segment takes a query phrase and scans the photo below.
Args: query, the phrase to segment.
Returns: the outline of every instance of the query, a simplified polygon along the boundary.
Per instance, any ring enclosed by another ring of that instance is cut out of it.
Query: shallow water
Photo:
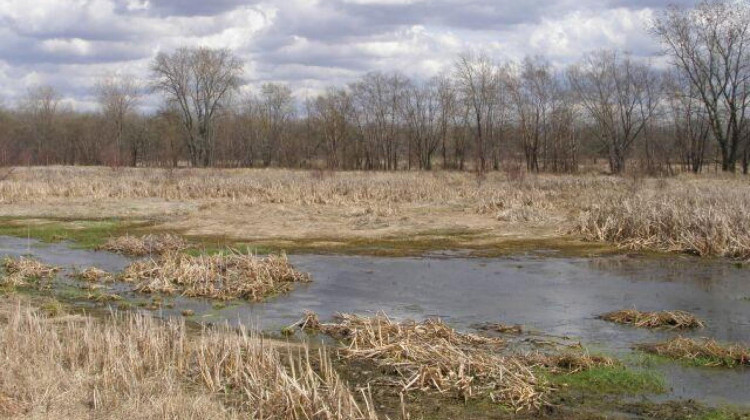
[[[677,333],[645,330],[616,325],[596,319],[600,313],[626,308],[645,310],[688,310],[708,322],[707,328],[687,335],[712,337],[724,341],[750,343],[750,301],[742,298],[750,297],[750,270],[737,268],[725,261],[705,261],[690,257],[647,258],[615,257],[588,259],[529,256],[488,259],[454,258],[392,258],[329,256],[291,256],[296,267],[313,275],[314,283],[299,286],[290,294],[262,304],[234,304],[218,310],[209,301],[176,299],[176,308],[163,314],[177,313],[186,308],[195,310],[197,319],[259,325],[268,330],[276,331],[299,320],[304,310],[314,310],[325,320],[340,312],[372,313],[381,310],[394,317],[418,319],[439,315],[456,328],[467,330],[477,323],[496,322],[524,325],[526,330],[578,340],[588,347],[627,358],[632,344],[666,339]],[[714,404],[725,403],[750,406],[750,369],[731,370],[687,367],[674,363],[657,366],[663,372],[673,390],[665,398],[691,398]],[[86,267],[92,265],[111,271],[121,270],[130,260],[113,254],[72,249],[66,244],[44,245],[15,238],[0,238],[0,254],[13,255],[31,254],[44,261],[57,265]]]

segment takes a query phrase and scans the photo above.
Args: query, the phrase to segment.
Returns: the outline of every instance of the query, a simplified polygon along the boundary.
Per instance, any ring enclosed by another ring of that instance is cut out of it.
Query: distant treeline
[[[399,73],[369,73],[348,86],[332,87],[318,97],[299,100],[285,84],[264,84],[257,92],[239,94],[243,64],[229,49],[191,48],[158,54],[151,65],[152,79],[142,82],[129,77],[109,77],[97,83],[96,92],[102,111],[95,113],[74,112],[60,106],[61,96],[48,85],[30,90],[24,101],[13,108],[0,110],[0,165],[42,165],[51,164],[131,166],[175,166],[185,161],[194,166],[251,167],[321,167],[331,169],[389,170],[423,169],[490,170],[503,169],[556,172],[576,172],[583,162],[605,158],[612,173],[621,173],[627,168],[651,173],[700,172],[711,166],[725,171],[748,170],[750,143],[748,108],[750,101],[750,9],[746,2],[705,1],[692,9],[670,8],[652,23],[652,31],[660,40],[673,64],[669,70],[658,70],[650,63],[613,50],[592,52],[575,64],[560,70],[543,57],[531,57],[519,62],[496,62],[484,54],[459,55],[451,70],[427,80],[412,80]],[[147,90],[159,92],[165,97],[162,109],[148,116],[139,111],[141,97]]]

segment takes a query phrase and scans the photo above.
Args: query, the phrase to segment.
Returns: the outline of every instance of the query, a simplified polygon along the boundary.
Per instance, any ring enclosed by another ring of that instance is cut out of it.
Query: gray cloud
[[[127,72],[146,78],[150,58],[157,52],[185,45],[202,45],[233,48],[247,63],[246,79],[253,83],[268,81],[286,81],[299,91],[347,82],[370,70],[398,70],[417,77],[426,76],[450,66],[457,53],[467,49],[483,49],[499,58],[519,58],[527,54],[546,54],[558,63],[571,62],[587,49],[610,47],[627,49],[639,56],[655,52],[656,44],[644,30],[648,17],[674,0],[323,0],[86,0],[36,0],[32,11],[26,0],[3,0],[0,9],[0,97],[18,99],[30,85],[52,83],[76,102],[87,103],[88,93],[98,77],[113,72]],[[693,0],[677,0],[677,5],[690,6]]]

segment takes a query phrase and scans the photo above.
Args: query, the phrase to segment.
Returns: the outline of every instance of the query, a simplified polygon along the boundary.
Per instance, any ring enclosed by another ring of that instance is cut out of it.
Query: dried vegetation
[[[172,234],[152,234],[141,236],[135,236],[127,234],[126,235],[110,239],[97,249],[119,253],[130,256],[137,256],[160,255],[170,252],[178,252],[187,249],[190,245],[185,239],[180,236]]]
[[[188,334],[184,322],[176,320],[164,323],[136,314],[117,316],[102,322],[89,318],[79,317],[51,320],[36,312],[16,306],[3,316],[0,328],[0,416],[7,418],[92,418],[135,419],[167,418],[256,419],[376,419],[367,393],[353,393],[336,375],[324,350],[313,358],[305,348],[287,350],[266,342],[253,332],[232,330],[227,327],[209,327],[196,334]]]
[[[88,267],[88,268],[72,274],[71,277],[80,280],[92,283],[106,282],[110,282],[114,280],[113,275],[101,269],[94,267]]]
[[[134,262],[126,268],[120,278],[125,281],[134,283],[136,291],[143,293],[178,293],[190,297],[201,297],[224,300],[239,298],[257,302],[273,296],[291,291],[296,283],[303,283],[311,281],[309,274],[297,271],[289,262],[285,255],[272,255],[264,258],[233,251],[227,254],[193,256],[181,253],[168,253],[157,258]]]
[[[681,337],[677,337],[665,342],[650,344],[642,344],[637,346],[637,349],[650,353],[675,359],[684,360],[692,362],[699,365],[732,367],[739,366],[750,366],[750,348],[738,344],[726,345],[719,343],[715,340],[706,338],[702,339],[696,339]]]
[[[16,258],[6,257],[2,262],[2,266],[6,275],[0,280],[3,284],[13,286],[20,286],[28,284],[28,282],[36,280],[51,279],[61,270],[57,267],[46,265],[34,259],[23,257]]]
[[[659,328],[682,329],[689,329],[704,328],[704,323],[694,315],[688,312],[682,311],[669,311],[643,312],[633,309],[610,312],[602,315],[598,318],[611,322],[643,328]]]
[[[533,372],[530,366],[521,357],[504,356],[499,353],[504,344],[504,340],[457,332],[440,320],[429,320],[419,323],[410,321],[398,323],[381,313],[371,318],[348,314],[339,314],[337,323],[321,323],[315,314],[309,312],[299,325],[305,329],[324,333],[342,341],[346,346],[340,353],[344,358],[371,361],[392,374],[394,386],[400,387],[403,392],[416,391],[431,391],[460,397],[465,399],[485,397],[518,410],[538,409],[545,403],[546,385]]]
[[[703,256],[717,256],[750,260],[750,185],[741,178],[712,179],[708,178],[689,179],[683,181],[673,180],[654,184],[650,188],[647,184],[635,186],[629,194],[600,192],[597,200],[587,199],[591,204],[581,216],[575,231],[592,240],[612,242],[630,249],[643,250],[653,250],[688,253]]]

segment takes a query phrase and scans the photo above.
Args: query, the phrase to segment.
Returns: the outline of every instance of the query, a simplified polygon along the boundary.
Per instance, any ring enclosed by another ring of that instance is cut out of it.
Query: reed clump
[[[104,270],[100,269],[96,267],[89,267],[85,269],[75,273],[70,276],[73,278],[84,281],[92,283],[105,282],[109,282],[115,280],[112,274]]]
[[[179,293],[188,297],[201,297],[221,300],[240,299],[258,302],[270,297],[289,292],[298,283],[306,283],[311,281],[309,274],[298,271],[291,265],[285,255],[272,255],[263,258],[235,251],[225,254],[193,256],[181,253],[168,253],[157,258],[134,262],[124,270],[121,279],[135,284],[136,291],[143,293]]]
[[[581,213],[574,232],[579,233],[590,240],[611,242],[629,249],[688,253],[700,256],[713,256],[743,259],[750,259],[750,191],[747,184],[730,179],[712,182],[667,182],[664,188],[640,188],[629,192],[601,192],[596,200],[588,199],[587,209]]]
[[[305,347],[285,348],[268,342],[252,331],[221,326],[207,327],[198,332],[190,332],[182,320],[161,321],[133,313],[115,315],[103,321],[87,317],[65,317],[52,320],[39,313],[16,304],[0,325],[0,365],[4,373],[0,376],[0,416],[6,418],[76,418],[147,419],[154,418],[269,419],[372,420],[378,418],[368,393],[356,396],[334,371],[324,348],[315,354]]]
[[[418,323],[413,321],[395,322],[382,313],[369,318],[350,314],[338,314],[336,323],[321,323],[316,314],[308,313],[298,325],[304,329],[321,332],[342,341],[346,346],[339,353],[348,359],[372,361],[395,377],[394,385],[400,386],[403,392],[416,391],[433,391],[466,399],[484,397],[519,410],[539,409],[544,403],[546,392],[544,384],[521,358],[501,355],[498,351],[504,346],[504,340],[457,332],[440,320],[433,319]]]
[[[696,339],[681,337],[677,337],[664,342],[649,344],[639,344],[636,348],[646,352],[675,359],[689,361],[698,365],[706,366],[725,367],[750,366],[750,348],[737,344],[732,344],[728,345],[719,343],[715,340],[706,338],[700,339]]]
[[[610,322],[627,325],[631,325],[640,328],[696,329],[705,327],[705,323],[691,313],[684,311],[663,311],[645,312],[632,309],[610,312],[599,316],[600,319]]]
[[[619,365],[618,361],[607,356],[599,355],[592,355],[587,352],[578,352],[568,351],[558,354],[547,354],[539,352],[533,352],[526,355],[525,359],[529,364],[543,367],[548,371],[552,373],[575,373],[589,370],[600,367],[613,367]]]
[[[501,323],[486,323],[476,326],[479,331],[492,332],[503,334],[523,334],[523,326],[516,324],[512,325]]]
[[[17,258],[7,257],[1,262],[5,273],[5,277],[1,280],[5,285],[18,286],[26,285],[30,281],[48,279],[54,278],[56,274],[60,271],[60,268],[47,265],[42,263],[35,259],[23,257]]]
[[[139,256],[160,255],[171,252],[178,252],[189,248],[190,244],[182,236],[171,234],[150,234],[141,236],[137,236],[126,234],[126,235],[110,239],[97,249],[104,250],[130,256]]]

